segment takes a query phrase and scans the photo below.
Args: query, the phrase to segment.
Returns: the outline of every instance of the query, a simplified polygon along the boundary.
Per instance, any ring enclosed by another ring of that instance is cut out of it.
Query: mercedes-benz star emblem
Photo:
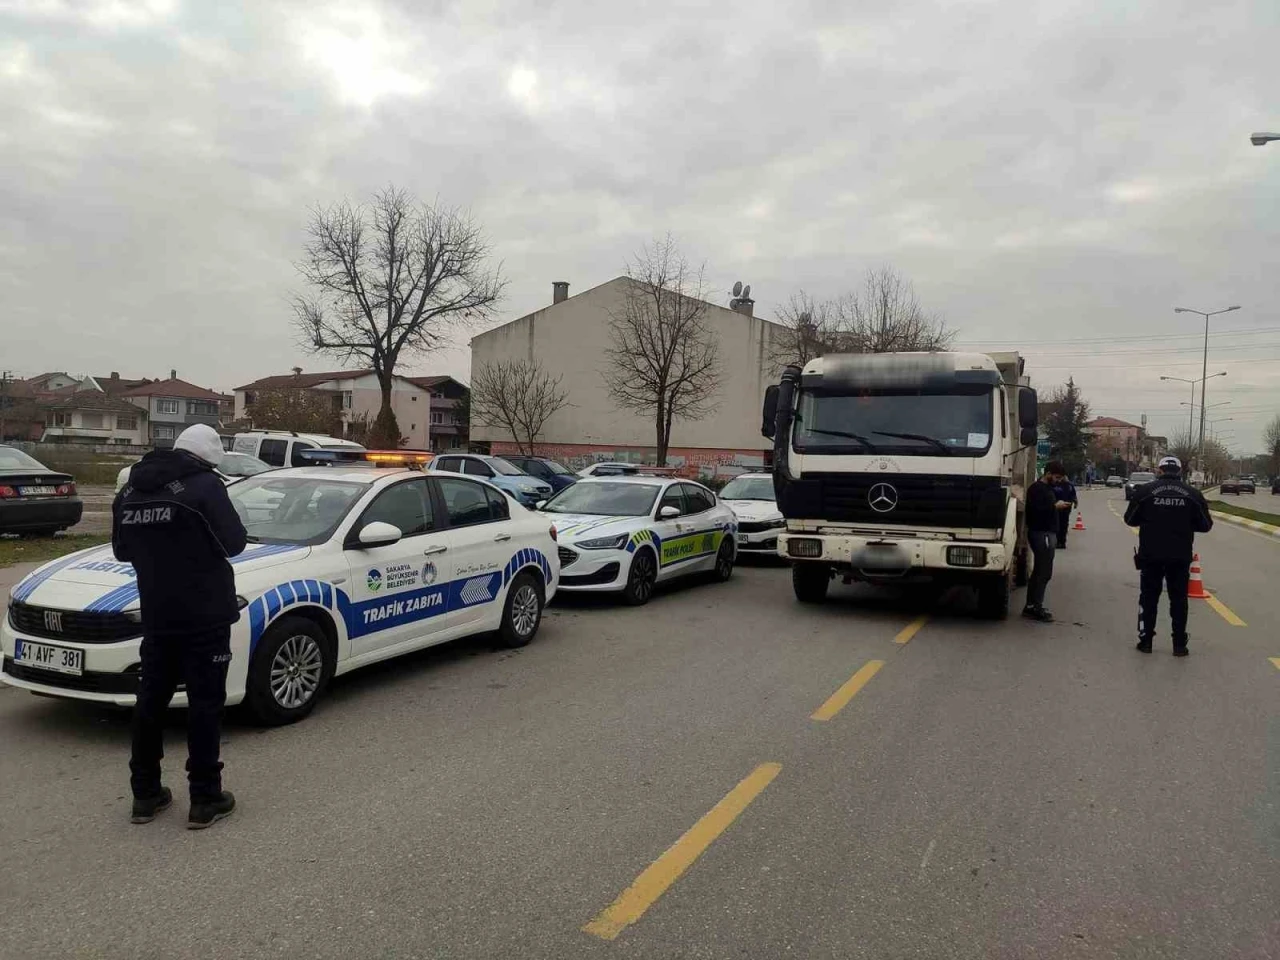
[[[898,492],[890,483],[877,483],[871,487],[868,493],[868,503],[875,512],[885,513],[894,509],[898,503]]]

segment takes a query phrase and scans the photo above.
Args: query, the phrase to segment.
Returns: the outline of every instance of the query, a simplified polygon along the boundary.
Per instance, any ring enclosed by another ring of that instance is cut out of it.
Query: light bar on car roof
[[[376,467],[403,467],[411,469],[420,469],[435,457],[430,451],[410,450],[351,450],[313,449],[300,451],[302,457],[319,465],[339,464],[346,465],[354,465],[365,464]]]

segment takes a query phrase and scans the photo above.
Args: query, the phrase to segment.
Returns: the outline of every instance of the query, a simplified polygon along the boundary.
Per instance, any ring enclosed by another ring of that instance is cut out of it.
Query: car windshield
[[[578,483],[568,487],[546,504],[544,510],[554,513],[599,515],[604,516],[646,516],[650,513],[660,488],[657,484],[617,482],[600,482],[596,483]]]
[[[772,479],[767,477],[739,477],[729,482],[720,493],[721,498],[727,500],[760,500],[775,501],[775,493]]]
[[[971,392],[958,389],[938,395],[917,390],[867,390],[854,395],[808,390],[802,392],[797,411],[792,445],[798,452],[814,454],[892,453],[923,456],[980,455],[990,447],[992,436],[992,389],[985,385],[974,385]]]
[[[499,457],[492,457],[484,461],[499,475],[517,476],[524,475],[524,471],[519,469],[509,462]]]
[[[369,484],[356,481],[283,476],[272,473],[248,478],[227,488],[228,494],[252,542],[307,545],[317,544],[328,540]]]
[[[545,460],[544,464],[550,469],[553,474],[560,475],[573,475],[573,472],[565,466],[555,461]]]
[[[236,453],[227,453],[223,457],[218,466],[219,471],[229,476],[248,477],[269,471],[272,467],[255,457],[246,454]]]
[[[6,447],[0,447],[0,471],[19,471],[38,470],[43,471],[48,470],[45,466],[16,448]]]
[[[1151,473],[1142,472],[1144,473],[1134,473],[1130,475],[1130,482],[1135,484],[1151,482],[1155,479],[1155,475]]]

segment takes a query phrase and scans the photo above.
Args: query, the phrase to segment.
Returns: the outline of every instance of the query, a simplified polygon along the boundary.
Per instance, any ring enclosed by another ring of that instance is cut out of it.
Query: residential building
[[[382,394],[378,380],[372,370],[363,370],[305,373],[299,366],[291,374],[271,376],[234,388],[234,416],[235,421],[253,421],[253,406],[259,395],[266,391],[300,389],[313,390],[330,395],[336,417],[341,424],[342,437],[349,436],[352,422],[366,420],[371,424],[381,407]],[[402,436],[412,449],[430,449],[430,391],[416,383],[412,378],[395,376],[392,383],[392,407]]]
[[[154,382],[147,378],[136,379],[132,378],[122,378],[118,372],[113,371],[108,376],[95,376],[91,378],[96,387],[110,396],[116,397]]]
[[[153,381],[121,393],[119,397],[145,412],[148,429],[146,442],[158,448],[169,448],[183,429],[193,424],[202,423],[217,428],[221,420],[227,420],[233,397],[178,379],[172,370],[170,379]]]
[[[1151,470],[1168,448],[1168,438],[1147,435],[1145,427],[1115,418],[1105,416],[1096,418],[1086,425],[1092,438],[1091,448],[1103,461],[1118,466],[1122,464],[1126,470],[1142,469]]]
[[[609,392],[610,317],[621,315],[636,281],[620,276],[570,298],[566,282],[555,283],[551,305],[480,334],[471,340],[473,372],[494,361],[535,360],[568,391],[568,404],[548,420],[539,439],[538,452],[577,467],[608,458],[651,463],[657,451],[653,415],[618,407]],[[700,420],[676,420],[671,432],[667,463],[687,475],[730,474],[763,467],[768,443],[760,434],[761,407],[766,387],[775,381],[777,371],[769,360],[782,327],[753,315],[751,300],[738,300],[733,309],[708,303],[703,320],[718,343],[722,375],[713,411]],[[503,428],[471,422],[471,443],[486,442],[495,455],[517,450],[512,438]]]
[[[78,385],[84,378],[72,376],[64,372],[51,372],[28,378],[24,381],[34,393],[47,393]]]
[[[469,449],[469,425],[467,421],[469,390],[466,385],[449,376],[409,377],[407,378],[430,394],[430,450],[437,452]]]
[[[53,443],[100,445],[104,444],[141,446],[147,443],[147,412],[134,404],[108,395],[101,391],[84,390],[44,403],[45,421],[42,442]]]

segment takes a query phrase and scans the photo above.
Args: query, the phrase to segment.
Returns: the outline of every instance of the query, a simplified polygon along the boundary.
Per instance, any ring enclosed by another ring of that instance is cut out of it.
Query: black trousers
[[[1174,647],[1183,647],[1187,645],[1188,591],[1190,561],[1157,561],[1143,560],[1140,575],[1140,606],[1139,635],[1141,639],[1151,640],[1155,634],[1160,596],[1167,585]]]
[[[1059,512],[1058,521],[1058,531],[1057,535],[1058,543],[1065,546],[1071,521],[1071,511],[1067,510],[1063,510]]]
[[[1034,563],[1027,590],[1027,606],[1033,608],[1042,606],[1047,585],[1052,576],[1056,543],[1056,533],[1047,531],[1031,531],[1028,535],[1029,544],[1033,553]]]
[[[188,756],[187,769],[191,798],[196,801],[217,796],[221,791],[220,733],[230,655],[230,625],[206,631],[186,633],[147,633],[142,641],[140,686],[133,721],[131,784],[135,797],[147,798],[160,789],[165,715],[179,682],[185,684],[189,707],[187,721]]]

